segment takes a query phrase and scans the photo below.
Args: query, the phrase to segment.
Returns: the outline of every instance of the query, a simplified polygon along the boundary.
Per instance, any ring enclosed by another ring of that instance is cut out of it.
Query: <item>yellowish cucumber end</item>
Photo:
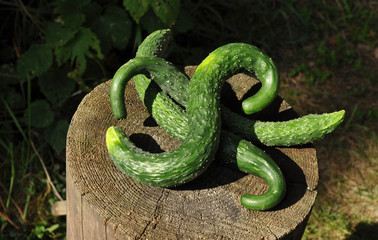
[[[345,116],[345,110],[341,110],[337,112],[340,114],[341,118],[341,120],[343,120]]]
[[[336,117],[335,118],[335,122],[338,123],[337,125],[341,124],[343,122],[345,115],[345,110],[342,110],[338,111],[334,113]]]
[[[106,133],[106,141],[107,149],[111,154],[116,146],[121,144],[121,142],[119,136],[118,136],[116,127],[112,126],[110,127],[109,127]]]

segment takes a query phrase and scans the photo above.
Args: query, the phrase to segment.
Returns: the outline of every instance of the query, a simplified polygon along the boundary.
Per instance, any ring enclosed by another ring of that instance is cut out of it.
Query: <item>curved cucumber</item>
[[[206,61],[213,63],[217,68],[219,77],[227,79],[242,70],[246,70],[255,74],[262,84],[262,86],[257,93],[242,102],[242,109],[246,114],[250,114],[261,111],[265,108],[276,98],[279,88],[279,76],[276,68],[272,60],[266,55],[262,53],[259,49],[252,45],[241,43],[232,43],[220,47],[215,50],[205,59],[203,63]],[[186,107],[186,101],[189,81],[185,74],[183,77],[182,75],[176,76],[172,74],[171,78],[166,79],[162,78],[157,79],[156,81],[160,87],[179,103]],[[144,49],[147,44],[144,46],[142,42],[141,49]],[[138,54],[145,54],[145,51],[142,51]]]
[[[239,170],[247,173],[252,174],[265,180],[269,187],[268,191],[266,193],[259,195],[245,194],[241,196],[241,202],[244,207],[253,210],[266,210],[275,207],[283,198],[286,192],[286,184],[285,179],[280,169],[274,161],[263,151],[249,142],[243,139],[238,136],[227,131],[222,131],[221,140],[219,149],[222,149],[222,153],[217,156],[225,162],[227,162],[237,166]]]
[[[263,122],[246,118],[221,105],[222,111],[222,124],[234,132],[249,140],[261,143],[268,146],[286,146],[304,144],[320,139],[335,129],[342,123],[345,114],[344,110],[327,114],[316,115],[312,114],[293,120],[281,122]],[[189,79],[180,72],[176,70],[172,72],[172,76],[169,81],[166,79],[158,80],[159,86],[181,105],[186,106],[186,99]],[[159,30],[150,34],[142,43],[138,49],[137,56],[160,56],[162,47],[154,47],[157,45],[168,45],[171,36],[169,30]],[[144,99],[144,95],[150,91],[155,91],[152,86],[149,86],[151,80],[142,75],[135,77],[136,87],[142,99]],[[172,118],[176,118],[180,121],[185,121],[185,115],[181,115],[180,111],[174,108],[173,102],[169,99],[164,101],[167,105],[166,107],[172,108]],[[177,129],[177,131],[185,131],[186,125],[174,124],[184,129]],[[151,106],[152,102],[146,104],[146,107]],[[269,57],[265,57],[266,61],[271,61]],[[162,98],[169,98],[163,94]],[[176,131],[175,128],[169,131]],[[152,101],[151,98],[146,98]],[[160,98],[159,95],[156,100]]]
[[[214,78],[207,78],[205,82],[200,78],[193,78],[189,87],[193,93],[189,100],[187,111],[188,122],[190,130],[185,139],[179,147],[171,152],[155,154],[143,151],[135,146],[120,129],[113,127],[109,128],[106,135],[106,141],[108,150],[111,158],[120,171],[138,181],[145,184],[162,187],[178,185],[190,181],[202,173],[212,161],[219,144],[220,130],[220,113],[218,109],[218,102],[222,81]],[[171,66],[165,60],[155,57],[139,57],[131,60],[121,67],[115,74],[111,84],[110,93],[110,100],[113,113],[116,118],[121,118],[126,117],[126,112],[124,102],[124,91],[127,83],[134,75],[148,73],[152,75],[157,71],[167,71]],[[196,111],[199,109],[203,111]]]
[[[176,69],[170,72],[170,76],[166,76],[163,80],[155,79],[160,87],[172,97],[176,101],[181,105],[186,107],[187,101],[187,93],[189,84],[189,80],[187,75]],[[164,29],[162,30],[158,30],[148,35],[138,48],[136,53],[136,57],[162,57],[162,56],[170,41],[172,36],[170,29]],[[142,100],[144,99],[144,95],[146,92],[146,88],[148,88],[147,95],[151,88],[156,92],[158,90],[154,87],[150,86],[151,80],[143,75],[139,75],[134,77],[136,84],[136,88]],[[179,84],[184,83],[186,84]]]
[[[269,186],[269,191],[261,195],[243,194],[241,200],[242,204],[249,209],[254,210],[266,210],[278,205],[286,193],[286,186],[285,179],[281,171],[275,162],[265,153],[251,143],[232,133],[226,130],[222,130],[220,144],[217,153],[217,158],[223,162],[246,173],[260,177],[266,181]],[[156,97],[151,106],[152,111],[152,115],[158,124],[174,137],[181,141],[185,139],[189,131],[185,112],[178,105],[173,103],[169,97],[164,92],[160,92],[155,95]]]
[[[197,70],[189,84],[189,90],[192,94],[188,97],[187,112],[189,131],[185,139],[177,149],[168,153],[152,154],[136,148],[120,130],[114,127],[109,128],[106,136],[108,151],[114,163],[121,171],[140,182],[151,185],[158,186],[172,186],[181,184],[191,180],[203,172],[211,162],[218,148],[221,128],[220,127],[220,109],[219,105],[220,91],[226,79],[217,62],[211,53],[198,67]],[[156,74],[163,78],[169,75],[173,66],[168,63],[163,59],[155,57],[138,57],[131,60],[117,70],[112,81],[110,91],[110,101],[112,110],[115,117],[119,119],[126,117],[126,112],[124,100],[124,93],[127,82],[135,75],[149,73],[153,79]],[[229,73],[232,74],[231,68]]]
[[[241,199],[242,204],[249,209],[254,210],[267,210],[277,205],[282,199],[286,191],[286,187],[285,180],[277,164],[266,154],[261,150],[250,143],[227,131],[222,130],[220,145],[217,154],[220,159],[245,172],[262,178],[268,183],[269,187],[268,192],[257,196],[249,194],[243,195]],[[139,75],[134,77],[135,84],[141,98],[154,117],[157,123],[173,136],[183,142],[189,131],[189,128],[185,112],[166,95],[164,91],[159,91],[148,84],[152,81],[143,75]],[[156,56],[159,54],[152,48],[144,43],[151,41],[152,44],[156,44],[162,36],[159,32],[154,32],[140,45],[137,56]],[[182,73],[172,70],[171,73],[177,76]],[[161,82],[160,76],[154,78],[157,82]]]

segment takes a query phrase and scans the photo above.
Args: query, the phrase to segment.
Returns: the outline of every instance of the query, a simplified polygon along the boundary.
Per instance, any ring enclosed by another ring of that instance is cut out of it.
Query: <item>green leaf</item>
[[[14,88],[8,88],[6,93],[3,94],[6,96],[5,99],[9,104],[9,106],[13,109],[19,109],[24,106],[24,103],[22,95],[20,93],[16,92]]]
[[[123,0],[123,5],[137,24],[141,18],[147,11],[149,7],[149,4],[151,0]]]
[[[153,1],[151,2],[151,6],[155,13],[166,25],[170,26],[174,23],[178,16],[180,9],[180,0],[156,0],[158,1]]]
[[[102,36],[101,38],[102,42],[108,42],[114,47],[118,49],[123,49],[126,47],[129,40],[131,36],[131,32],[132,24],[131,20],[125,12],[124,10],[116,6],[112,6],[107,8],[103,16],[100,17],[99,22],[99,30],[98,34]]]
[[[52,65],[53,57],[51,48],[45,45],[32,45],[19,59],[17,65],[17,72],[21,77],[25,78],[28,76],[32,77],[39,76],[47,71],[50,67]]]
[[[50,107],[50,106],[47,101],[43,100],[36,100],[30,104],[30,115],[31,113],[30,120],[30,124],[32,127],[41,128],[49,126],[53,121],[54,119],[54,114]],[[24,118],[26,121],[27,117],[27,112],[25,112]]]
[[[151,33],[157,30],[166,28],[167,27],[166,24],[163,23],[161,19],[156,16],[151,9],[141,18],[140,23],[140,24],[144,30],[145,30],[149,33]]]
[[[59,228],[60,225],[59,224],[55,224],[51,226],[46,229],[49,233],[51,233],[55,231],[55,230]]]
[[[38,78],[39,87],[42,92],[47,98],[51,103],[54,106],[58,105],[59,106],[68,98],[75,88],[75,81],[68,77],[68,70],[62,69],[52,69],[46,73]]]
[[[84,23],[85,19],[85,15],[82,11],[85,6],[91,1],[89,0],[78,1],[76,0],[58,0],[53,2],[54,7],[53,12],[58,15],[58,18],[54,20],[60,23],[61,23],[66,27],[68,27],[74,29],[78,28]]]
[[[75,0],[55,0],[54,2],[53,0],[54,9],[54,13],[58,13],[63,14],[70,12],[74,10],[80,9],[84,7],[90,3],[92,1],[90,0],[79,0],[81,1]]]
[[[76,63],[77,71],[81,74],[85,71],[86,67],[86,57],[94,58],[90,50],[94,50],[98,58],[102,59],[103,58],[100,47],[100,42],[96,35],[88,28],[80,28],[78,32],[72,40],[65,45],[60,48],[56,48],[55,52],[57,60],[59,66],[69,61],[72,63],[70,64]]]
[[[37,238],[42,239],[46,231],[45,226],[41,224],[37,224],[39,225],[36,225],[34,229],[34,233]]]
[[[68,28],[75,29],[76,29],[82,26],[82,25],[85,21],[85,15],[81,12],[73,10],[70,10],[72,11],[61,16],[61,20],[64,26]]]
[[[96,2],[93,2],[91,3],[83,9],[83,11],[86,17],[86,26],[90,26],[91,29],[94,30],[95,25],[98,21],[99,16],[101,16],[102,12],[102,6]]]
[[[65,148],[66,144],[66,138],[68,130],[69,125],[67,121],[65,120],[60,120],[55,124],[54,124],[50,127],[48,129],[46,133],[46,139],[48,143],[52,146],[57,153],[59,153]]]
[[[51,22],[47,24],[45,35],[46,43],[46,44],[51,47],[60,47],[66,44],[69,40],[73,39],[73,38],[78,31],[78,29],[69,28],[65,27],[62,24]]]

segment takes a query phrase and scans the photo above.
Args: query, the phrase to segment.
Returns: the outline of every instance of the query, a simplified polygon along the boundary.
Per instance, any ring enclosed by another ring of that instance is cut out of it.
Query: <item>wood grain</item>
[[[300,239],[302,235],[317,194],[318,172],[316,152],[312,145],[299,146],[287,148],[263,148],[275,160],[282,170],[287,182],[287,193],[283,201],[274,209],[267,211],[251,211],[242,207],[239,198],[244,193],[261,194],[269,188],[262,179],[229,168],[221,164],[216,160],[203,175],[191,182],[176,188],[157,188],[138,183],[118,171],[109,158],[105,143],[105,132],[112,125],[120,127],[139,147],[152,152],[169,151],[178,147],[180,143],[155,124],[139,99],[132,81],[128,84],[125,95],[128,113],[127,120],[115,120],[111,112],[109,100],[110,80],[98,86],[82,100],[71,122],[67,137],[67,239],[281,239]],[[230,78],[224,88],[224,104],[233,107],[240,106],[240,100],[257,89],[255,79],[251,76],[241,73]],[[284,120],[296,117],[295,113],[284,100],[278,98],[268,109],[251,117],[267,120]],[[189,76],[193,73],[195,66],[184,69]]]

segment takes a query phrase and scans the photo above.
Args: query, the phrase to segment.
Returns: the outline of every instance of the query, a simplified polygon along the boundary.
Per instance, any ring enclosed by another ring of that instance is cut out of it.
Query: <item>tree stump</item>
[[[261,179],[230,168],[215,160],[204,174],[193,181],[175,188],[157,188],[141,184],[122,174],[113,164],[106,149],[105,134],[108,128],[114,125],[120,127],[140,148],[152,152],[170,151],[178,147],[181,143],[173,138],[155,123],[141,102],[132,81],[128,85],[125,92],[128,115],[127,120],[114,120],[109,101],[110,80],[98,86],[83,99],[72,119],[67,137],[67,239],[197,239],[300,239],[305,228],[317,194],[318,172],[316,152],[312,145],[289,147],[263,148],[276,161],[285,176],[287,184],[287,194],[281,203],[270,211],[252,211],[243,207],[240,202],[240,196],[245,193],[261,194],[268,190],[267,184]],[[224,104],[239,106],[242,98],[258,90],[258,81],[249,75],[241,73],[229,79],[225,85],[222,98],[226,100]],[[285,120],[296,117],[295,113],[285,101],[278,97],[267,109],[250,117],[266,120]],[[194,73],[195,67],[187,67],[184,71],[190,76]]]

